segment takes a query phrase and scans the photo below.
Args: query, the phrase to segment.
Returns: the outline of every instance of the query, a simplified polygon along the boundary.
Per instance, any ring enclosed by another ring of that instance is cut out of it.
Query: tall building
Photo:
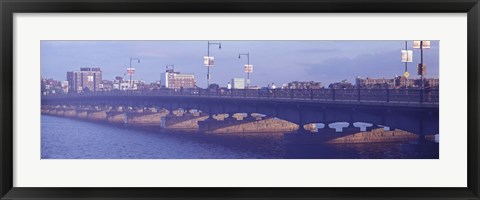
[[[99,91],[100,87],[98,86],[101,84],[102,80],[102,72],[100,68],[90,68],[86,67],[88,68],[80,68],[80,71],[73,71],[67,72],[67,80],[69,84],[69,89],[70,91],[79,93],[82,92],[94,92]]]
[[[169,69],[165,71],[167,72],[161,74],[162,79],[160,84],[166,88],[177,89],[181,89],[181,88],[185,89],[190,88],[195,88],[196,86],[195,78],[194,74],[186,74],[178,72],[176,72],[172,69]]]

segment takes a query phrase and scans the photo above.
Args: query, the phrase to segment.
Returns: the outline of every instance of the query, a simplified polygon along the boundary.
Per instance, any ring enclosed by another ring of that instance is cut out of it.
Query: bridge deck
[[[195,89],[183,90],[163,89],[165,90],[143,91],[118,91],[55,95],[43,96],[42,101],[74,100],[103,99],[129,99],[133,98],[144,99],[146,98],[151,99],[167,99],[204,101],[241,102],[268,103],[291,104],[293,103],[307,105],[311,104],[346,105],[371,106],[386,106],[418,108],[439,108],[438,90],[415,90],[411,89],[407,90],[363,89],[342,89],[338,90],[330,89],[302,90],[279,89],[275,90],[244,89],[240,90],[209,90]]]

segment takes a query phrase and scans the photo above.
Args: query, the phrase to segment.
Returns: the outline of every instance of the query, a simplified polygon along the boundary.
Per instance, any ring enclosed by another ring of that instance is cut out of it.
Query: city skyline
[[[211,41],[223,44],[221,49],[212,45],[210,49],[210,56],[215,56],[215,66],[210,68],[211,76],[211,83],[225,85],[233,78],[246,78],[243,67],[247,62],[246,57],[238,58],[238,54],[250,53],[250,63],[255,67],[250,75],[251,85],[264,86],[273,83],[280,85],[295,81],[314,81],[321,82],[323,86],[344,80],[354,83],[356,77],[389,78],[403,75],[405,64],[401,62],[400,51],[405,49],[405,41],[258,41]],[[43,78],[52,78],[56,80],[66,80],[66,71],[76,71],[81,67],[100,67],[103,72],[103,80],[112,80],[117,76],[124,76],[129,65],[129,58],[139,58],[141,63],[133,62],[132,66],[136,68],[135,80],[142,80],[148,83],[159,81],[161,73],[165,71],[167,65],[175,65],[175,71],[195,74],[197,86],[205,88],[207,69],[203,63],[203,58],[207,53],[207,40],[204,41],[41,41],[41,73]],[[424,50],[424,62],[427,66],[427,78],[438,78],[439,70],[439,41],[431,41],[431,48]],[[412,49],[413,41],[408,41],[408,49],[413,51],[413,62],[408,63],[409,79],[416,79],[416,64],[420,62],[420,50]]]

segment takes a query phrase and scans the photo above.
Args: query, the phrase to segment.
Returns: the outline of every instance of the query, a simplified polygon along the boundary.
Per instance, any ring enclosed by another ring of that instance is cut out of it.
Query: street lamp
[[[404,61],[405,65],[405,70],[404,74],[405,80],[405,87],[407,90],[407,83],[409,75],[408,70],[408,64],[409,62],[413,62],[413,54],[412,50],[408,50],[408,46],[407,45],[408,43],[409,42],[405,41],[405,50],[401,50],[401,58],[403,63]]]
[[[429,49],[430,47],[430,41],[414,41],[413,48],[420,49],[421,53],[421,61],[419,65],[418,66],[418,75],[421,75],[421,89],[425,88],[424,87],[424,83],[423,76],[426,75],[426,66],[423,62],[423,49]]]
[[[213,67],[213,61],[214,61],[213,57],[210,57],[210,46],[213,45],[218,45],[218,49],[221,49],[221,43],[213,43],[209,41],[208,40],[207,51],[207,57],[206,57],[204,62],[206,67],[207,67],[207,88],[209,87],[210,83],[210,71],[209,69],[212,65]]]
[[[140,64],[140,59],[138,58],[130,58],[130,64],[128,69],[127,70],[127,74],[131,75],[130,76],[130,89],[133,90],[132,80],[132,76],[135,72],[135,68],[132,68],[132,61],[136,60],[138,64],[139,62]]]
[[[249,52],[246,53],[237,55],[239,56],[237,57],[240,59],[242,55],[247,56],[247,65],[244,66],[244,70],[247,74],[247,88],[249,88],[250,82],[249,74],[252,72],[253,72],[253,65],[250,65],[249,58]]]

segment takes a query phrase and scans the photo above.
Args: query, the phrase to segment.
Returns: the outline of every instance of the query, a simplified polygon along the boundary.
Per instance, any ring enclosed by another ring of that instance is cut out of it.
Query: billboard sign
[[[204,65],[208,67],[214,66],[214,57],[212,57],[204,56]]]
[[[244,65],[244,69],[245,73],[252,73],[253,71],[253,65]]]
[[[131,75],[135,74],[135,68],[127,68],[127,75]]]
[[[413,62],[413,54],[412,50],[401,50],[401,58],[402,62]]]
[[[418,64],[417,67],[417,75],[421,75],[425,76],[426,74],[426,66],[425,64],[421,65],[423,64]]]

